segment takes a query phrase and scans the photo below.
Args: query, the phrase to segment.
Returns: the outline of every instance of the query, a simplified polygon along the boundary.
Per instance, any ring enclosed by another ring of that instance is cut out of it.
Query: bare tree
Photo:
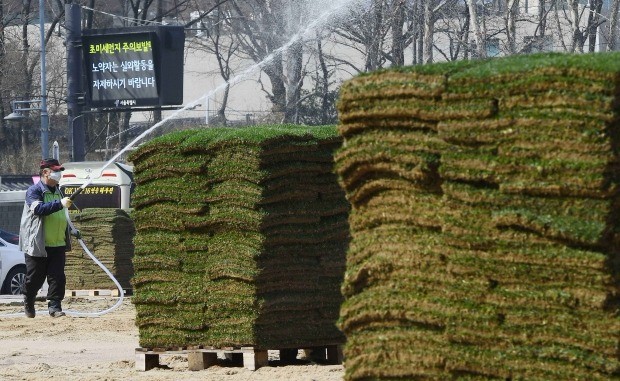
[[[11,169],[17,172],[24,171],[28,174],[32,169],[32,164],[40,155],[39,149],[29,149],[38,144],[40,135],[39,124],[34,112],[29,116],[33,117],[17,122],[8,122],[3,119],[10,109],[9,105],[12,100],[22,100],[39,99],[40,94],[38,90],[40,85],[39,64],[41,42],[39,37],[38,20],[38,11],[31,1],[24,1],[20,2],[8,0],[0,1],[0,89],[0,154],[2,162],[10,162],[4,158],[11,157],[12,164]],[[63,86],[62,79],[55,73],[55,65],[62,66],[62,61],[56,61],[57,57],[53,53],[48,55],[52,68],[48,67],[47,94],[49,103],[50,117],[57,112],[58,89]],[[58,23],[63,14],[56,9],[52,9],[49,27],[43,42],[48,47],[53,34],[53,29]],[[52,7],[60,2],[47,3]],[[37,106],[32,103],[31,107]]]
[[[227,3],[229,6],[231,17],[236,20],[232,25],[235,38],[238,42],[240,52],[247,57],[257,63],[261,63],[261,68],[268,78],[270,83],[269,87],[261,86],[273,106],[272,111],[277,114],[283,114],[282,122],[293,122],[299,102],[299,90],[302,84],[301,65],[303,58],[303,50],[300,42],[293,41],[289,44],[289,40],[299,28],[307,23],[307,14],[304,10],[304,2],[291,2],[280,0],[267,2],[258,0],[248,0],[244,1],[232,0]],[[288,48],[283,52],[281,48],[288,44]]]
[[[33,7],[32,0],[24,0],[21,5],[19,22],[20,26],[19,48],[11,49],[19,54],[6,56],[7,49],[3,49],[3,58],[8,58],[3,66],[5,78],[13,78],[12,82],[4,81],[2,93],[9,99],[24,100],[39,99],[41,95],[37,90],[40,85],[40,50],[41,44],[48,45],[54,33],[54,29],[64,15],[62,12],[54,12],[54,16],[51,21],[43,41],[32,38],[36,35],[32,26],[38,11]],[[36,124],[31,119],[21,122],[19,131],[21,151],[27,152],[30,144],[39,141],[39,130],[35,128]],[[7,45],[5,30],[3,27],[3,47]],[[15,48],[17,41],[7,43]],[[50,78],[47,83],[54,84],[54,79]],[[30,41],[37,41],[33,47]],[[54,90],[53,84],[48,90]],[[19,65],[11,64],[18,61]]]
[[[200,22],[201,30],[195,39],[191,40],[200,48],[214,55],[218,65],[219,73],[226,84],[223,91],[223,96],[217,111],[217,117],[213,124],[227,125],[226,110],[228,106],[228,99],[230,92],[230,86],[229,82],[233,74],[233,61],[238,51],[239,45],[235,38],[233,31],[233,25],[234,19],[231,14],[230,9],[224,6],[225,1],[215,3],[207,12],[197,11],[196,17],[184,25],[187,27]]]
[[[347,21],[341,22],[332,27],[333,33],[339,38],[340,42],[356,49],[362,53],[364,58],[364,67],[360,69],[354,64],[349,65],[359,71],[372,71],[382,68],[387,65],[398,66],[405,64],[405,50],[410,46],[419,42],[420,32],[418,18],[418,14],[415,9],[417,2],[409,0],[372,0],[365,6],[357,6],[351,10]]]

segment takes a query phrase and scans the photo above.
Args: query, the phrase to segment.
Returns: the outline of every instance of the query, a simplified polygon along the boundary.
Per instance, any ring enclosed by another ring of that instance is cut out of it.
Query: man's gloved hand
[[[82,239],[82,236],[80,231],[76,229],[71,231],[71,235],[73,235],[77,240]]]
[[[61,204],[62,204],[64,208],[70,208],[73,204],[72,200],[68,197],[64,197],[63,199],[62,197]]]

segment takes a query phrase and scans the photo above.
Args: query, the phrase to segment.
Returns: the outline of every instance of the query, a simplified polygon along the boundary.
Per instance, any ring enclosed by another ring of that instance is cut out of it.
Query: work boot
[[[62,310],[60,301],[54,300],[50,300],[48,303],[48,310],[51,317],[58,317],[65,316],[65,314]]]
[[[35,306],[34,307],[35,301],[35,299],[24,296],[24,300],[25,316],[28,318],[34,318],[36,313]]]

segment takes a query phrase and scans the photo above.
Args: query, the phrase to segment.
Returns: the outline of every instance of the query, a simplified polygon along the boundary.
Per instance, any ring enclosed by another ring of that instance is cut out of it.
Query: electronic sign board
[[[183,104],[183,58],[184,32],[182,27],[156,26],[83,31],[83,48],[85,69],[88,80],[88,105],[97,108],[124,108]]]
[[[121,191],[119,186],[115,185],[95,185],[87,185],[82,192],[75,198],[75,205],[81,209],[88,208],[121,208]],[[60,189],[64,195],[68,197],[75,193],[80,186],[78,185],[68,185],[64,186],[61,186]]]

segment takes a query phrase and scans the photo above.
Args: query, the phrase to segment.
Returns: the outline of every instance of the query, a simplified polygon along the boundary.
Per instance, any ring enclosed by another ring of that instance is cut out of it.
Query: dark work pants
[[[47,257],[35,257],[25,254],[26,271],[25,294],[26,298],[33,301],[38,291],[43,285],[47,277],[48,283],[48,290],[47,299],[50,307],[58,307],[60,310],[60,304],[65,294],[66,277],[65,274],[65,265],[66,259],[65,247],[46,247]]]

